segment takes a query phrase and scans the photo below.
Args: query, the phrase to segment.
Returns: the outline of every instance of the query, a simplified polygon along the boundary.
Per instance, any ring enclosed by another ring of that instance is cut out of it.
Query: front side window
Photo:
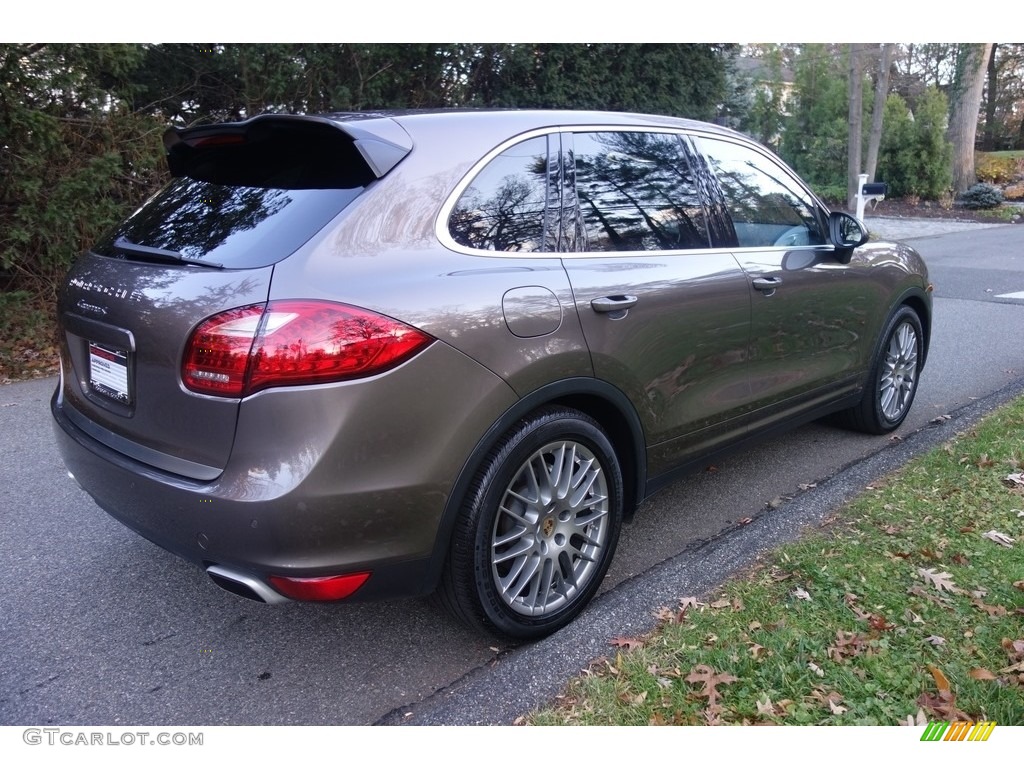
[[[551,138],[556,143],[555,150],[548,153],[548,136],[540,136],[517,144],[503,152],[488,163],[459,198],[449,218],[449,231],[455,242],[470,248],[491,251],[520,252],[557,251],[559,207],[557,135]]]
[[[585,231],[586,249],[592,251],[635,251],[691,249],[709,247],[707,223],[697,186],[682,150],[679,138],[673,134],[637,132],[596,132],[573,134],[578,214]]]
[[[825,244],[825,240],[813,201],[782,167],[751,148],[728,141],[696,137],[695,142],[706,158],[719,183],[727,209],[731,217],[739,247],[789,247]]]

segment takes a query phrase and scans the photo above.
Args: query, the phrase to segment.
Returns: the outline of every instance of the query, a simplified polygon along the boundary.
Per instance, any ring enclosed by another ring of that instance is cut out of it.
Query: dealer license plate
[[[90,385],[94,391],[123,404],[130,404],[128,377],[128,358],[125,352],[113,349],[94,343],[89,343],[89,354]]]

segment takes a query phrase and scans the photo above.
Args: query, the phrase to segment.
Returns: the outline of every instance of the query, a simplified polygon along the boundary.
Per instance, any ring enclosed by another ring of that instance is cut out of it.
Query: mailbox
[[[877,196],[885,196],[887,193],[887,183],[881,182],[874,183],[866,183],[862,184],[861,193],[864,197]]]

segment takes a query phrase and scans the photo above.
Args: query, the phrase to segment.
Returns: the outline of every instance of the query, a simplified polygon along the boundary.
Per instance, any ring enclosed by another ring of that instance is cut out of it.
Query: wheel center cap
[[[553,533],[555,528],[555,520],[553,517],[549,517],[544,520],[541,527],[541,531],[542,535],[546,537],[550,537]]]

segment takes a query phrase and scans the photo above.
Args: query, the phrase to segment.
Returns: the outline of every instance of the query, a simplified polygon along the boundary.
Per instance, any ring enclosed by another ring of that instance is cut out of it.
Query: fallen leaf
[[[902,528],[894,525],[889,525],[882,529],[888,535],[896,535],[901,532],[902,532]]]
[[[1020,591],[1024,591],[1024,580],[1014,581],[1013,586]]]
[[[927,716],[923,709],[919,708],[916,718],[912,715],[908,715],[905,722],[901,721],[897,722],[899,726],[909,726],[911,727],[919,725],[927,725],[928,721]]]
[[[802,491],[806,491],[817,487],[817,483],[802,483],[798,484],[798,488]]]
[[[895,624],[889,623],[884,617],[872,614],[869,620],[869,624],[872,629],[878,631],[889,631],[895,628]]]
[[[731,601],[726,598],[722,598],[709,604],[712,609],[722,609],[731,606]]]
[[[970,677],[976,680],[997,680],[996,676],[988,670],[983,668],[972,668],[969,673]]]
[[[1020,472],[1008,474],[1004,479],[1004,483],[1013,487],[1024,487],[1024,473]]]
[[[687,609],[683,608],[682,610],[677,611],[666,606],[661,606],[654,614],[655,618],[661,622],[667,624],[682,624],[685,619]]]
[[[643,640],[639,638],[619,637],[615,637],[610,640],[610,645],[620,648],[623,648],[629,651],[643,648],[644,644]]]
[[[1007,612],[1004,606],[985,604],[981,599],[972,600],[972,604],[984,611],[991,616],[1004,616]]]
[[[946,572],[936,573],[936,569],[932,568],[930,569],[918,568],[918,573],[922,579],[933,586],[939,591],[953,592],[957,589],[952,580],[952,575]]]
[[[951,420],[951,415],[944,414],[932,419],[930,423],[936,424],[940,424],[946,421]]]
[[[943,720],[972,720],[967,714],[957,708],[955,704],[955,695],[949,690],[942,690],[936,695],[928,692],[921,694],[916,702],[921,706],[930,709]]]
[[[813,600],[812,599],[809,593],[802,588],[799,587],[794,590],[792,594],[799,599],[809,601]]]
[[[824,677],[825,673],[819,666],[812,662],[808,662],[807,666],[819,677]]]
[[[928,665],[928,668],[934,679],[939,690],[945,692],[950,691],[950,684],[943,672],[933,665]]]
[[[837,703],[830,700],[829,703],[830,708],[833,714],[843,714],[849,710],[845,707],[841,706]]]
[[[939,646],[945,644],[945,638],[933,634],[925,638],[925,642],[927,642],[935,646]]]
[[[679,604],[682,609],[694,608],[698,608],[705,604],[700,603],[697,597],[686,597],[680,599]]]
[[[757,701],[756,703],[758,714],[771,716],[775,715],[775,707],[767,696],[765,702]]]
[[[752,621],[748,626],[748,630],[753,631],[762,628],[761,622],[757,621]]]
[[[1000,644],[1009,656],[1011,661],[1015,661],[1024,660],[1024,640],[1011,640],[1008,638],[1003,638]]]
[[[749,524],[753,522],[753,518],[749,517],[743,517],[745,518],[741,518],[738,522],[739,525],[744,526]]]
[[[739,680],[735,676],[722,672],[717,672],[708,665],[695,665],[685,679],[688,683],[701,683],[704,687],[695,695],[709,699],[707,711],[714,714],[718,709],[718,700],[721,695],[717,688],[718,685],[730,684]]]
[[[844,631],[837,631],[835,643],[828,648],[827,653],[828,657],[835,661],[840,662],[847,658],[858,656],[865,652],[869,647],[867,638],[859,633]]]
[[[781,507],[784,502],[783,497],[776,497],[767,503],[766,506],[771,509],[777,509]]]
[[[994,530],[991,530],[981,535],[982,537],[988,539],[1008,548],[1012,548],[1015,539],[1005,534]]]
[[[644,691],[639,694],[633,698],[632,702],[633,706],[638,706],[644,703],[647,698],[649,692]]]
[[[910,609],[906,609],[904,616],[906,620],[916,624],[921,624],[925,623],[923,619],[917,614]]]
[[[752,643],[749,647],[749,651],[751,655],[754,659],[759,659],[766,649],[762,646],[756,643]]]

